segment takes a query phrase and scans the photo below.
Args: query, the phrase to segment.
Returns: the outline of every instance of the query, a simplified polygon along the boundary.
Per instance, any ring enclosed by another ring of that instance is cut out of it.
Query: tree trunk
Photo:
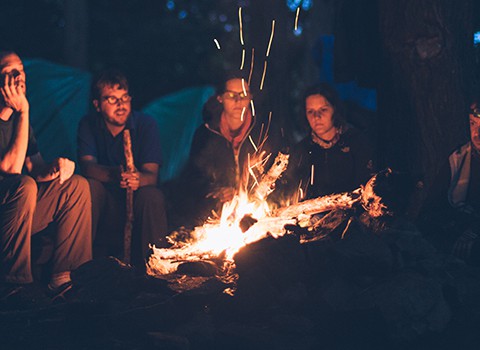
[[[454,148],[466,140],[466,135],[471,84],[471,73],[473,66],[472,0],[456,2],[445,0],[379,0],[378,4],[379,14],[379,28],[381,36],[383,53],[383,62],[378,91],[379,121],[379,140],[381,164],[410,172],[422,177],[426,190],[431,183],[440,167]],[[424,198],[426,191],[423,191],[418,199]],[[414,212],[419,208],[412,208]]]
[[[85,69],[87,68],[87,60],[88,46],[87,42],[88,34],[88,23],[87,0],[66,0],[64,3],[65,29],[64,48],[64,57],[66,64],[75,67]]]

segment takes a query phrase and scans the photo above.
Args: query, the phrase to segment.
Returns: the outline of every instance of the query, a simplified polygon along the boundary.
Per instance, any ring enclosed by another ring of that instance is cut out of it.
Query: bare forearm
[[[28,113],[28,109],[21,112],[18,121],[16,129],[13,136],[13,143],[9,149],[2,158],[0,162],[0,171],[11,174],[20,174],[24,165],[25,161],[28,144],[28,136],[29,126]]]
[[[81,166],[84,177],[95,179],[101,182],[107,183],[112,182],[119,182],[119,167],[112,167],[101,165],[91,162],[81,162]]]
[[[157,184],[157,180],[158,174],[156,173],[152,173],[143,171],[138,173],[140,174],[139,178],[139,187],[148,186],[156,186]]]

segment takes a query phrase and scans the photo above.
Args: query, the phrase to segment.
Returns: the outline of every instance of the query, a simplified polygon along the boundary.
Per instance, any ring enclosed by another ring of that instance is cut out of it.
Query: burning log
[[[215,220],[210,220],[201,227],[196,227],[188,236],[188,242],[175,242],[171,249],[159,249],[153,246],[153,253],[150,257],[147,266],[147,273],[154,275],[162,275],[176,272],[179,264],[190,261],[213,260],[223,254],[226,261],[232,261],[234,255],[244,246],[260,240],[269,236],[277,238],[292,232],[286,230],[286,226],[308,227],[310,231],[318,231],[323,236],[328,229],[324,224],[330,227],[330,231],[337,228],[346,220],[348,215],[345,211],[360,203],[367,212],[374,217],[391,214],[375,191],[377,174],[365,186],[350,192],[329,195],[302,202],[270,212],[264,199],[273,189],[273,185],[285,168],[288,161],[288,155],[278,154],[274,164],[257,186],[252,199],[248,197],[246,193],[240,193],[230,202],[225,204],[222,210],[221,218]],[[320,222],[311,219],[313,215],[336,210],[339,215],[332,215]],[[309,234],[302,238],[302,242],[308,242],[317,239]],[[351,222],[348,220],[346,231]]]
[[[274,163],[265,175],[263,175],[258,185],[255,189],[254,194],[254,198],[258,199],[263,201],[275,188],[275,183],[277,180],[286,169],[288,165],[289,154],[279,153],[275,159]]]
[[[360,188],[350,192],[329,195],[308,200],[292,205],[286,207],[280,208],[273,213],[273,216],[282,217],[290,217],[288,218],[298,217],[302,214],[306,216],[326,212],[335,209],[348,209],[361,200],[361,190]]]

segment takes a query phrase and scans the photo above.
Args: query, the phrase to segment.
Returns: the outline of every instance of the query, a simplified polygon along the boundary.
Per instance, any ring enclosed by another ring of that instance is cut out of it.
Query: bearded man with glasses
[[[158,125],[152,117],[132,110],[127,78],[120,72],[111,70],[101,73],[92,86],[93,105],[96,113],[86,116],[81,120],[78,131],[78,157],[82,172],[89,181],[92,197],[94,248],[94,257],[110,255],[121,257],[123,250],[123,229],[126,216],[126,189],[133,190],[133,208],[134,220],[132,240],[132,262],[137,266],[142,268],[149,251],[149,244],[166,247],[167,224],[164,197],[158,186],[158,175],[162,160]],[[135,171],[127,171],[123,142],[123,132],[126,128],[130,131]]]
[[[442,250],[464,260],[471,265],[480,266],[480,246],[478,237],[480,233],[480,97],[470,105],[469,114],[469,141],[457,149],[449,156],[448,160],[441,169],[431,189],[419,218],[419,225],[427,236]]]

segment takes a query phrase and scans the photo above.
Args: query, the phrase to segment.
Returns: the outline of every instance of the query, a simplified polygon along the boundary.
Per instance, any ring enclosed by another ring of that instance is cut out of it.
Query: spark
[[[298,28],[298,20],[300,11],[300,7],[297,7],[296,14],[294,29],[296,32]]]
[[[255,168],[259,166],[260,165],[264,166],[268,161],[271,155],[271,154],[272,153],[268,154],[265,158],[261,159],[256,163],[251,166],[253,168]]]
[[[245,85],[245,81],[243,77],[242,79],[242,86],[243,92],[246,97],[247,94]]]
[[[256,153],[257,151],[258,153],[258,149],[253,140],[250,134],[249,136],[249,140],[254,148]]]
[[[266,131],[266,135],[267,135],[271,124],[272,112],[271,110],[269,113],[268,120],[268,122]]]
[[[262,77],[260,85],[260,90],[263,90],[263,87],[266,73],[267,65],[267,61],[265,61],[264,64],[264,69],[262,75]]]
[[[272,20],[272,28],[270,37],[268,46],[266,54],[266,57],[268,57],[270,52],[271,46],[273,40],[275,25],[275,20]]]
[[[303,190],[300,186],[299,188],[299,193],[300,199],[303,199],[304,195],[303,194]]]
[[[256,185],[259,186],[259,184],[255,175],[251,166],[250,165],[250,153],[248,153],[247,156],[248,166],[248,170],[251,175],[253,178]],[[249,135],[250,140],[252,143],[253,145],[253,139],[252,141],[250,136]]]
[[[314,164],[312,164],[311,167],[311,178],[310,185],[313,186],[314,180]]]
[[[213,40],[216,45],[217,49],[220,50],[221,48],[219,43],[217,39],[215,39]]]
[[[244,115],[246,108],[247,107],[243,107],[241,115],[241,120],[243,123],[244,119]]]
[[[245,56],[245,48],[242,48],[242,56],[241,61],[240,70],[243,70],[244,66]]]
[[[253,100],[250,100],[251,107],[252,111],[252,116],[255,117],[255,111],[254,104]]]
[[[248,81],[249,86],[251,83],[251,79],[253,71],[254,59],[254,48],[252,48],[252,52],[250,68],[249,76]]]
[[[258,143],[260,144],[263,136],[264,122],[263,124],[262,122],[261,127],[258,139]]]
[[[243,34],[242,14],[242,7],[239,7],[238,15],[239,19],[240,38],[240,42],[242,46],[244,45]]]

